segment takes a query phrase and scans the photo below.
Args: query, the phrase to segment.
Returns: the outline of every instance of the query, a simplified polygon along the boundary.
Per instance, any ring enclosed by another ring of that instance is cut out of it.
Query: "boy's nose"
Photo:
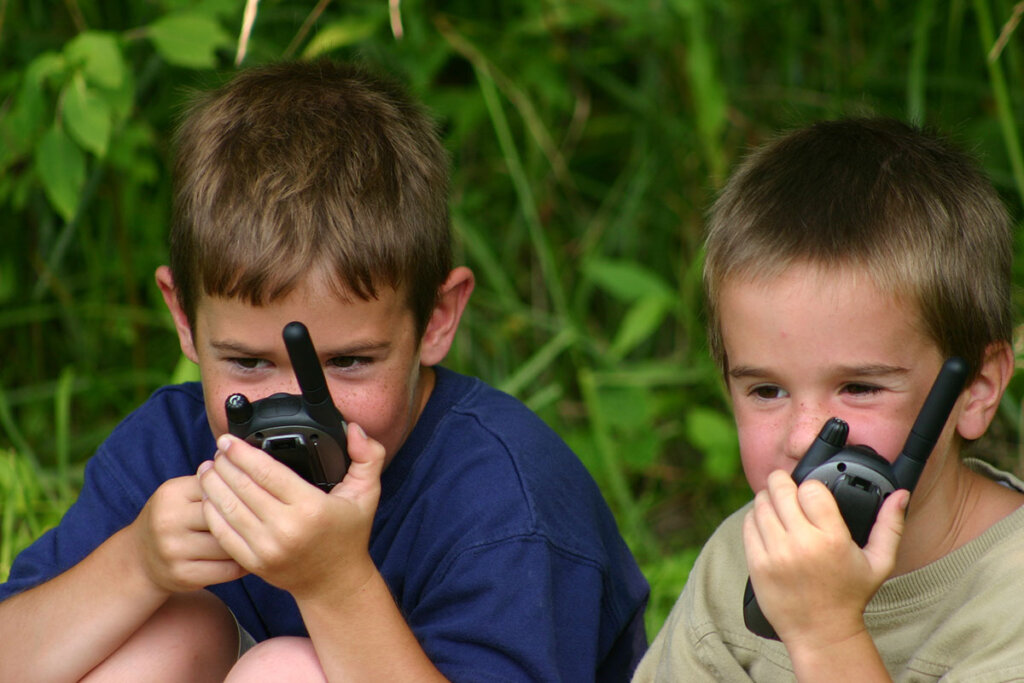
[[[834,417],[825,410],[816,406],[800,406],[793,418],[786,446],[786,456],[796,461],[800,460],[805,454],[825,423],[830,417]]]

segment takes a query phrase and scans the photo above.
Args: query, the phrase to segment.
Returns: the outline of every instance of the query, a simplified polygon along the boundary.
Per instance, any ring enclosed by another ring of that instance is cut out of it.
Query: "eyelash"
[[[844,386],[843,389],[848,393],[852,393],[856,395],[872,395],[880,393],[883,389],[881,387],[874,385],[859,383],[851,383]],[[857,391],[850,391],[856,387]]]
[[[244,374],[257,372],[265,367],[268,363],[266,360],[258,358],[242,357],[233,357],[226,359],[240,372]],[[370,364],[372,360],[371,358],[362,356],[341,356],[328,359],[327,366],[343,370],[347,370],[352,368]]]
[[[776,385],[757,385],[750,388],[747,394],[757,400],[764,401],[771,401],[783,397],[788,396],[788,392],[784,389]],[[882,392],[882,387],[861,383],[850,383],[842,386],[843,392],[858,396],[872,396]],[[774,395],[765,395],[769,392]]]

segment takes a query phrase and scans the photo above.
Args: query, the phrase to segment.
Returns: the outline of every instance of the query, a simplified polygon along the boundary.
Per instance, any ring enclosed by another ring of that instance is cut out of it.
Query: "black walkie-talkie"
[[[226,399],[225,406],[229,432],[260,448],[287,465],[306,480],[327,492],[344,477],[349,465],[346,443],[346,424],[331,397],[320,362],[306,327],[301,322],[291,322],[283,328],[282,336],[301,391],[300,396],[280,392],[251,403],[243,394],[233,394]]]
[[[870,447],[862,445],[847,446],[848,425],[837,417],[828,420],[808,450],[793,470],[792,475],[797,484],[809,479],[821,480],[833,494],[853,539],[861,548],[866,544],[879,510],[886,497],[898,489],[913,490],[929,456],[944,427],[950,413],[965,384],[968,374],[967,362],[954,356],[944,363],[933,385],[897,459],[891,464]],[[746,627],[757,635],[778,640],[776,632],[759,607],[749,577],[744,592],[743,614]]]

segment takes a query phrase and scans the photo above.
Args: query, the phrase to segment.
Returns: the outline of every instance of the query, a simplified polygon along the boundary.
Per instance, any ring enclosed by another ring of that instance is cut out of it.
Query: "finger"
[[[203,505],[205,514],[210,528],[210,533],[216,540],[218,544],[229,557],[240,565],[247,568],[254,566],[256,556],[245,537],[241,534],[226,520],[218,509],[211,501],[207,500]]]
[[[197,588],[225,582],[241,578],[250,573],[246,569],[232,559],[218,560],[200,561],[189,564],[187,582]]]
[[[189,544],[189,559],[192,561],[215,561],[232,560],[231,556],[223,547],[213,534],[209,530],[201,532],[196,532],[190,535],[188,539]],[[199,504],[200,512],[202,515],[202,504]]]
[[[383,445],[368,436],[358,424],[350,422],[348,425],[347,438],[348,451],[351,462],[349,469],[342,481],[332,489],[332,494],[342,494],[352,496],[379,492],[380,480],[386,457],[386,452]]]
[[[274,501],[289,503],[294,502],[310,494],[310,489],[318,491],[316,487],[304,480],[290,468],[263,451],[235,437],[225,434],[218,439],[218,453],[222,454],[233,468],[224,469],[225,479],[235,490],[238,495],[253,509],[264,509]],[[215,457],[215,464],[220,468],[220,464]],[[237,476],[241,472],[245,476]]]
[[[265,483],[272,477],[263,471],[266,467],[286,467],[265,453],[239,440],[221,439],[221,445],[228,447],[219,450],[214,460],[213,469],[243,504],[261,521],[265,521],[275,505],[280,505],[281,501],[253,477],[258,476]]]
[[[901,489],[890,495],[883,504],[864,548],[865,554],[876,576],[888,577],[895,565],[895,559],[905,526],[905,512],[909,501],[910,493]]]
[[[783,529],[790,533],[807,524],[806,516],[798,500],[797,493],[797,485],[789,474],[781,470],[776,470],[768,476],[766,490],[771,500],[772,506]]]
[[[212,533],[221,541],[220,529],[214,527],[214,519],[210,514],[210,508],[216,510],[220,518],[235,531],[245,534],[259,527],[261,520],[239,497],[236,492],[223,476],[222,472],[232,467],[227,463],[221,464],[215,461],[214,466],[206,469],[199,477],[205,496],[203,503],[204,517]],[[223,459],[223,455],[218,455],[217,460]]]
[[[836,534],[849,533],[835,498],[823,482],[816,480],[806,480],[800,486],[797,492],[797,498],[803,514],[809,523],[828,534]]]
[[[770,493],[767,488],[760,491],[755,495],[753,507],[750,513],[750,517],[762,546],[766,552],[774,547],[778,547],[779,542],[786,536],[786,530],[779,518]]]
[[[765,557],[767,552],[765,544],[760,532],[755,516],[753,508],[745,514],[743,522],[743,541],[748,564],[748,568],[759,564]]]
[[[188,502],[180,508],[181,522],[186,530],[193,532],[205,532],[209,530],[202,510],[202,502],[201,497],[193,501]]]

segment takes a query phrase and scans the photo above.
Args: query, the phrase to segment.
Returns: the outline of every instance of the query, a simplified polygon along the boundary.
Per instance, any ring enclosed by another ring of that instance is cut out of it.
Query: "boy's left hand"
[[[351,465],[344,479],[328,494],[317,489],[267,453],[227,434],[220,437],[214,461],[201,464],[198,474],[205,498],[203,509],[210,530],[223,548],[244,568],[298,598],[353,594],[369,581],[376,570],[368,551],[370,531],[380,495],[380,478],[385,458],[384,447],[367,436],[359,426],[349,423],[347,436]]]
[[[754,505],[744,520],[744,542],[751,579],[760,607],[786,646],[829,647],[864,631],[863,612],[870,599],[893,570],[904,523],[904,510],[910,494],[904,490],[894,492],[883,504],[866,546],[861,548],[853,541],[832,495],[820,481],[810,480],[797,487],[789,474],[780,470],[769,475],[766,489],[756,495]]]

